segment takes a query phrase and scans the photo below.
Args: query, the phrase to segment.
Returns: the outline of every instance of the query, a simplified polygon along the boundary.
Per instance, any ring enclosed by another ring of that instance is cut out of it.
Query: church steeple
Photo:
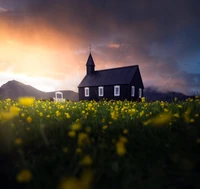
[[[95,70],[95,65],[92,57],[91,52],[90,52],[86,65],[87,71],[87,75],[92,74]]]

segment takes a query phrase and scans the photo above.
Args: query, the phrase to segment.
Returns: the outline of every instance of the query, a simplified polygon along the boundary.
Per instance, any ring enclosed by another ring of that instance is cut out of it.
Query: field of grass
[[[199,96],[195,99],[188,99],[184,102],[180,102],[175,99],[174,103],[160,102],[147,103],[143,101],[138,103],[126,101],[78,102],[70,102],[61,103],[37,101],[31,98],[22,98],[17,101],[13,101],[9,99],[0,102],[0,172],[1,186],[5,183],[8,188],[17,188],[44,189],[48,188],[69,189],[109,189],[113,188],[120,189],[187,189],[200,189],[200,103]]]

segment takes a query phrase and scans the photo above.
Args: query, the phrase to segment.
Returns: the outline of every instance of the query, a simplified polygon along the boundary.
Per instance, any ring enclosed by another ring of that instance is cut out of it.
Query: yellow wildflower
[[[123,134],[127,134],[128,132],[127,128],[126,130],[125,128],[123,131]]]
[[[22,170],[17,174],[16,179],[16,180],[21,183],[25,183],[30,182],[32,178],[32,174],[29,170],[25,169],[23,170]]]
[[[75,131],[76,131],[81,129],[81,124],[78,122],[74,122],[76,123],[72,124],[71,129]]]
[[[70,119],[70,117],[69,113],[65,113],[66,118],[69,119]]]
[[[76,133],[75,131],[69,131],[68,134],[68,136],[73,137],[75,137]]]
[[[83,132],[81,132],[80,134],[79,132],[78,139],[78,144],[80,145],[89,144],[90,142],[89,138],[87,134]]]
[[[14,115],[12,116],[16,116],[19,115],[20,109],[18,107],[12,106],[10,108],[10,113]]]
[[[194,123],[196,121],[194,119],[190,119],[190,123]]]
[[[43,116],[43,112],[41,112],[39,114],[41,118]]]
[[[189,114],[190,116],[191,109],[189,107],[184,114],[184,119],[186,123],[189,123],[190,121]]]
[[[29,115],[26,120],[27,120],[28,123],[31,123],[32,121],[32,119]]]
[[[144,121],[144,125],[147,125],[151,123],[157,126],[159,126],[169,123],[171,119],[171,114],[169,113],[163,113],[151,119],[146,121],[145,123]]]
[[[56,115],[58,118],[61,114],[57,109],[56,114]]]
[[[21,145],[23,142],[24,141],[20,138],[16,138],[18,139],[15,139],[15,144],[17,145]]]
[[[117,120],[118,116],[118,112],[111,112],[110,114],[112,119],[115,120]]]
[[[106,125],[105,125],[101,128],[104,130],[105,130],[109,127]]]
[[[61,181],[59,189],[86,189],[90,188],[90,185],[92,181],[92,176],[93,176],[91,171],[85,171],[80,175],[82,176],[78,179],[79,178],[74,178],[72,177],[66,178]]]
[[[141,100],[143,102],[145,102],[145,97],[142,97]]]
[[[18,100],[18,102],[22,105],[27,106],[31,106],[34,102],[35,99],[32,97],[20,97]]]
[[[177,113],[172,116],[179,118],[180,117],[178,113]]]
[[[78,148],[76,149],[76,153],[79,153],[77,154],[82,153],[82,149],[81,148]]]
[[[125,144],[124,143],[119,141],[119,142],[116,143],[116,150],[118,155],[121,156],[125,155],[126,151]]]
[[[65,179],[65,180],[61,182],[60,189],[83,189],[81,187],[81,183],[78,179],[74,178],[69,178]]]
[[[122,136],[121,137],[120,135],[119,140],[116,144],[116,151],[119,156],[121,156],[125,155],[126,151],[125,144],[126,143],[128,142],[127,138],[126,138]]]
[[[11,106],[9,110],[9,112],[5,111],[0,112],[0,119],[7,120],[9,120],[19,115],[19,113],[20,109],[14,106]]]
[[[140,117],[142,117],[144,113],[144,111],[141,111],[140,113]]]
[[[83,165],[91,165],[92,163],[92,157],[91,159],[90,155],[87,155],[81,160],[80,164]]]
[[[164,112],[168,112],[169,110],[165,108],[164,107]]]

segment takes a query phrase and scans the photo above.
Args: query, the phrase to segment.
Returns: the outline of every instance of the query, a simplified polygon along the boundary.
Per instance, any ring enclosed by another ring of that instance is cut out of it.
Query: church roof
[[[81,82],[78,87],[87,87],[96,86],[115,85],[130,84],[130,83],[132,80],[137,69],[139,69],[138,65],[133,65],[135,66],[130,66],[117,68],[109,69],[94,71],[94,73],[90,74],[85,76]],[[92,57],[90,53],[87,64],[91,64],[94,63]]]

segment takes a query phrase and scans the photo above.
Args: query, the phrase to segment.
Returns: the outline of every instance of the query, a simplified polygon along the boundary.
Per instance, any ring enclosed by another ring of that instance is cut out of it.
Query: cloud
[[[156,0],[152,1],[140,0],[122,2],[121,0],[110,1],[106,0],[56,0],[21,0],[20,3],[14,0],[0,1],[0,6],[13,11],[10,11],[0,16],[0,23],[1,29],[0,34],[0,52],[4,52],[5,56],[0,55],[0,62],[9,64],[13,66],[14,71],[23,73],[49,76],[60,80],[61,86],[66,87],[68,79],[72,81],[73,85],[77,85],[78,81],[75,77],[83,78],[85,71],[85,65],[89,51],[89,44],[92,44],[92,52],[96,65],[96,69],[101,69],[139,64],[145,86],[156,86],[163,90],[177,90],[188,93],[188,90],[193,89],[199,90],[199,72],[195,73],[189,73],[183,65],[183,62],[190,64],[191,69],[195,67],[192,62],[195,56],[194,63],[200,59],[199,51],[200,47],[199,6],[195,0],[175,1],[164,1]],[[8,52],[10,52],[14,55],[11,57]],[[5,67],[0,65],[3,70]],[[33,65],[37,65],[36,69]]]

